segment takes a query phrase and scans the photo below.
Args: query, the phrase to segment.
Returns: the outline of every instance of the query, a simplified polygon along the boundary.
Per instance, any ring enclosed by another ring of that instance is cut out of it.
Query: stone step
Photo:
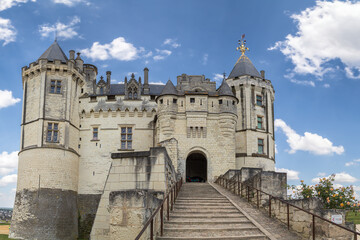
[[[234,214],[200,214],[202,213],[196,214],[197,213],[189,214],[176,213],[170,215],[170,218],[194,218],[192,219],[199,218],[223,218],[227,219],[232,218],[238,218],[245,217],[245,216],[238,213]]]
[[[228,201],[227,198],[223,197],[215,198],[193,198],[189,197],[185,198],[183,197],[179,197],[176,199],[181,201],[184,200],[199,201],[213,201],[224,200]]]
[[[175,203],[180,204],[195,203],[199,204],[208,203],[229,203],[229,201],[227,200],[178,200],[178,198],[175,202]]]
[[[237,236],[242,236],[261,235],[265,236],[264,235],[260,230],[256,228],[250,229],[231,229],[227,230],[215,229],[210,229],[210,228],[206,231],[200,231],[196,229],[194,229],[188,230],[179,228],[178,231],[166,231],[164,228],[164,236],[185,237],[216,237]]]
[[[218,207],[225,206],[233,206],[230,202],[222,203],[212,202],[214,203],[205,203],[197,202],[181,203],[175,202],[175,205],[179,205],[194,206],[220,206]]]
[[[174,231],[195,231],[193,230],[200,231],[204,231],[223,230],[240,230],[253,229],[257,229],[257,227],[251,223],[244,223],[240,224],[229,224],[209,225],[193,225],[195,224],[189,225],[182,225],[168,224],[164,224],[164,229],[169,232]]]
[[[212,209],[237,209],[232,205],[221,206],[213,205],[215,206],[209,205],[184,205],[176,204],[175,203],[174,208],[181,209]]]
[[[244,215],[244,217],[236,218],[232,218],[230,219],[226,218],[206,219],[195,219],[187,218],[189,219],[174,218],[170,218],[170,220],[169,221],[165,221],[165,224],[174,225],[200,225],[213,225],[232,224],[248,224],[252,222],[247,219]]]
[[[269,239],[265,236],[263,235],[251,235],[247,236],[235,236],[217,237],[158,237],[155,239],[160,240],[265,240]]]
[[[235,208],[230,208],[226,209],[218,208],[174,208],[173,212],[176,213],[212,213],[229,213],[240,212]]]
[[[170,217],[175,216],[181,216],[198,217],[204,216],[205,217],[213,217],[211,216],[218,217],[225,217],[223,218],[229,217],[240,216],[244,216],[243,214],[237,211],[229,212],[223,212],[223,213],[211,211],[209,212],[197,212],[191,211],[193,212],[183,211],[174,211],[170,213]]]

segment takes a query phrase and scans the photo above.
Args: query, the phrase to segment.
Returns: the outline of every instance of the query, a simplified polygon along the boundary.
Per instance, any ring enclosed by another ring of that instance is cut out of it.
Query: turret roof
[[[220,86],[217,91],[218,91],[219,96],[233,96],[234,98],[234,95],[231,89],[228,84],[227,84],[225,80],[223,80],[221,85]]]
[[[66,63],[68,59],[67,57],[59,45],[56,40],[52,43],[52,45],[38,58],[41,59],[46,59],[50,61],[59,60],[62,62]]]
[[[229,78],[233,78],[241,76],[246,75],[257,77],[261,77],[259,73],[250,60],[245,54],[241,55],[231,72],[229,76]]]
[[[168,80],[168,81],[162,91],[160,95],[177,95],[177,91],[174,85],[171,80]]]

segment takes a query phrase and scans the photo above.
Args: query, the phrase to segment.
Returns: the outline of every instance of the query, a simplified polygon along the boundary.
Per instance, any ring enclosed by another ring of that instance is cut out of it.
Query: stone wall
[[[158,147],[156,148],[151,148],[150,151],[139,152],[119,153],[111,154],[113,159],[101,198],[91,233],[91,240],[106,240],[110,239],[111,235],[125,234],[125,223],[129,226],[128,230],[131,235],[136,229],[141,229],[140,222],[143,223],[156,202],[152,197],[148,200],[148,193],[160,199],[173,185],[176,181],[176,173],[171,161],[164,147]],[[131,214],[127,211],[121,211],[121,206],[129,206],[129,210],[133,208],[135,212],[142,212],[139,216]],[[136,201],[135,197],[144,193],[143,197]],[[153,201],[153,204],[144,203],[140,204],[141,201]],[[114,197],[110,199],[110,196]],[[117,213],[122,215],[116,215]]]

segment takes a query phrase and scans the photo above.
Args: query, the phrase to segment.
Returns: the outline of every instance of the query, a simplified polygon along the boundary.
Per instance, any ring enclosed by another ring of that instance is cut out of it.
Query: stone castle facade
[[[149,84],[149,69],[145,67],[143,78],[132,75],[121,84],[111,84],[111,71],[106,72],[106,78],[100,77],[96,66],[84,63],[80,56],[71,50],[68,58],[56,41],[36,61],[22,68],[23,98],[23,108],[17,190],[10,237],[29,239],[75,239],[79,235],[91,235],[91,239],[110,239],[112,212],[109,208],[111,192],[144,189],[159,192],[166,192],[172,182],[180,177],[189,181],[212,181],[230,169],[259,168],[265,171],[275,171],[274,118],[274,90],[270,80],[265,79],[264,71],[258,72],[243,51],[227,79],[216,89],[216,83],[202,75],[191,75],[183,74],[177,77],[176,85],[170,80],[164,85]]]

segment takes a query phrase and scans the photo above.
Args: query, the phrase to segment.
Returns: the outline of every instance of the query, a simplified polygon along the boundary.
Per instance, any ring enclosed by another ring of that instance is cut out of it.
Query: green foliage
[[[346,222],[353,222],[355,224],[360,224],[360,212],[358,211],[348,211],[346,214]]]
[[[326,209],[347,209],[357,211],[360,209],[360,202],[354,198],[354,191],[352,187],[353,186],[337,188],[334,188],[333,183],[335,179],[335,174],[333,174],[327,178],[321,178],[319,183],[314,186],[306,185],[302,179],[299,187],[294,186],[288,186],[288,189],[292,190],[291,198],[296,199],[305,199],[315,197],[322,201]]]

